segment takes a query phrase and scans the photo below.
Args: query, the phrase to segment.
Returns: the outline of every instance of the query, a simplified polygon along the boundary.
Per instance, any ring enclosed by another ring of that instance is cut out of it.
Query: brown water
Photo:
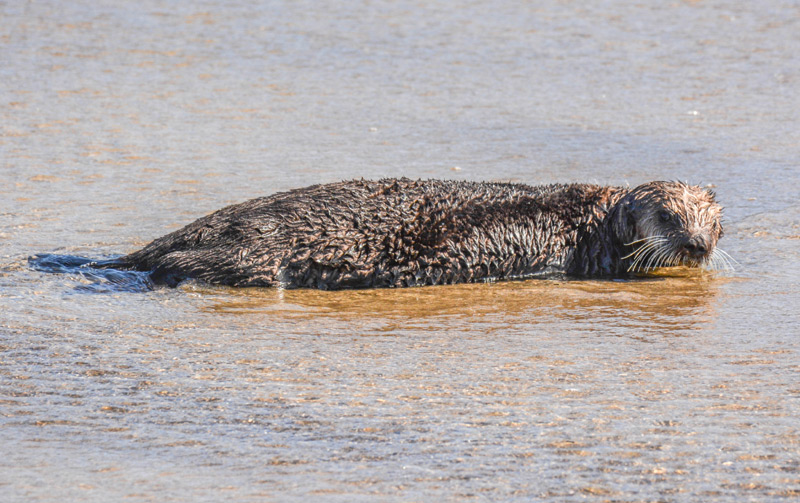
[[[795,2],[534,2],[265,2],[0,2],[0,501],[676,501],[786,501],[800,499],[800,362],[798,347],[800,296],[800,6]],[[397,290],[335,292],[222,289],[193,284],[143,293],[98,291],[85,278],[32,271],[26,257],[36,253],[65,253],[96,257],[124,253],[228,203],[309,184],[350,178],[400,176],[533,182],[584,181],[618,184],[677,178],[715,186],[728,215],[722,247],[740,262],[736,272],[724,275],[681,270],[641,281],[535,281]]]

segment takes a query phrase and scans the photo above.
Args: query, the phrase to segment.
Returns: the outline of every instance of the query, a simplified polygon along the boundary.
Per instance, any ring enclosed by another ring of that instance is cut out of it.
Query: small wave
[[[113,267],[120,264],[116,259],[96,260],[84,257],[68,255],[42,254],[28,258],[29,265],[35,270],[48,273],[70,274],[79,276],[89,281],[74,288],[78,291],[96,293],[119,292],[141,292],[153,290],[154,286],[148,272],[117,269]]]

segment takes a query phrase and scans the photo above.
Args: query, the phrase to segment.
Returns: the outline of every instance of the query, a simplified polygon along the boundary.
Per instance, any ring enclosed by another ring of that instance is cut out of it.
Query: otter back
[[[119,260],[124,267],[151,272],[153,281],[174,284],[188,277],[222,285],[304,287],[327,289],[413,286],[520,278],[556,272],[566,272],[580,234],[603,218],[610,199],[619,189],[586,185],[531,186],[512,184],[390,179],[378,181],[354,181],[307,187],[226,207],[166,236]]]

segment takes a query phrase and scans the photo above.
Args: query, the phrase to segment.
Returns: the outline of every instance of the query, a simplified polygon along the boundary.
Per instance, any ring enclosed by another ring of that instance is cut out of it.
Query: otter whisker
[[[640,247],[636,250],[622,259],[633,257],[634,260],[629,269],[630,270],[636,267],[636,264],[643,260],[655,250],[662,246],[667,239],[661,236],[651,236],[651,237],[637,241],[638,242],[646,241],[646,244]]]
[[[626,242],[626,246],[628,246],[636,244],[643,242],[648,242],[665,240],[669,239],[665,236],[661,235],[653,235],[644,238],[627,243]]]
[[[725,261],[721,256],[717,255],[711,257],[711,269],[715,271],[722,270],[732,270],[730,264]]]
[[[731,271],[735,271],[736,269],[735,265],[736,263],[732,260],[734,259],[729,259],[723,256],[723,261],[725,262],[727,270]]]
[[[640,262],[639,260],[639,265],[645,265],[641,269],[642,271],[646,271],[652,268],[650,264],[658,263],[660,254],[661,256],[667,248],[667,240],[665,239],[654,242],[654,246],[649,250],[647,254],[642,256]]]
[[[635,271],[640,261],[650,253],[649,248],[647,249],[640,249],[634,258],[627,271]]]
[[[659,257],[659,261],[654,265],[654,269],[662,267],[669,267],[677,264],[674,263],[674,254],[669,250],[664,250]]]
[[[625,242],[625,246],[631,246],[639,243],[653,240],[658,239],[666,239],[666,236],[655,235],[653,236],[648,236],[644,238],[626,243]]]
[[[656,246],[661,243],[668,240],[667,238],[662,236],[650,236],[650,237],[631,242],[625,245],[628,246],[638,243],[642,242],[646,242],[646,244],[638,248],[633,252],[621,258],[626,259],[632,256],[638,255],[638,254],[651,247]]]
[[[639,264],[640,270],[644,272],[652,268],[651,264],[658,262],[658,257],[663,251],[663,247],[657,247],[650,252],[647,257],[643,257]]]
[[[722,249],[720,248],[716,248],[715,251],[721,254],[729,259],[734,263],[738,265],[740,265],[732,256]]]
[[[667,258],[664,265],[666,267],[673,267],[678,266],[682,264],[687,264],[678,253],[673,251]]]
[[[732,271],[735,270],[735,266],[740,264],[731,256],[726,252],[720,248],[716,248],[714,252],[715,254],[718,253],[722,260],[726,261],[725,262]]]
[[[668,267],[678,265],[679,261],[679,257],[675,253],[675,252],[668,247],[665,247],[661,249],[659,254],[655,258],[655,260],[652,265],[652,270],[660,267]],[[675,262],[677,258],[678,262]]]
[[[703,265],[708,269],[714,271],[728,268],[728,264],[724,262],[721,256],[714,251],[708,258],[707,262]]]
[[[627,270],[630,272],[636,272],[637,270],[645,271],[651,268],[651,264],[659,264],[662,256],[670,250],[667,245],[669,241],[667,237],[663,236],[651,236],[638,241],[646,241],[646,244],[642,246],[629,256],[633,256],[634,260]]]
[[[660,246],[651,253],[647,260],[644,264],[643,271],[651,270],[653,264],[658,264],[659,256],[663,254],[664,250],[664,246]]]
[[[634,263],[638,262],[642,257],[646,256],[659,246],[659,243],[649,243],[639,248],[636,252],[622,258],[624,259],[629,257],[634,256]]]
[[[711,253],[710,259],[715,267],[714,266],[714,270],[721,270],[735,271],[734,263],[739,264],[732,257],[723,250],[717,248]]]
[[[713,271],[719,270],[723,264],[721,260],[719,255],[713,252],[702,264],[703,268]]]
[[[632,263],[629,267],[628,271],[635,271],[640,263],[649,256],[657,249],[658,245],[657,243],[648,243],[648,244],[638,249],[635,254],[634,259]]]
[[[665,253],[665,249],[662,247],[657,250],[651,257],[645,265],[645,270],[649,270],[654,269],[660,264],[661,258]]]
[[[643,242],[647,241],[653,238],[651,236],[640,239],[632,241],[627,243],[624,243],[625,246],[630,246]]]

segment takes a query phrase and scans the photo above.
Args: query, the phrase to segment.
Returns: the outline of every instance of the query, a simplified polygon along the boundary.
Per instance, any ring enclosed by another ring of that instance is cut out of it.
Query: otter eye
[[[671,213],[665,210],[663,210],[659,212],[659,217],[661,221],[665,223],[670,221],[672,217]]]

